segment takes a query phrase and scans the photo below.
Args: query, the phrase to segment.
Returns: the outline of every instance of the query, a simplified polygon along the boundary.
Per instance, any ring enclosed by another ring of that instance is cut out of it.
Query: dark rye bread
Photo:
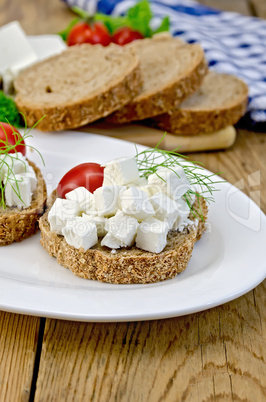
[[[6,209],[0,208],[0,245],[7,245],[13,242],[21,241],[35,233],[38,228],[38,219],[43,214],[47,195],[45,182],[39,168],[32,162],[28,161],[30,166],[32,166],[35,172],[37,179],[37,186],[33,194],[32,202],[29,208],[22,209],[7,207]]]
[[[156,116],[152,121],[148,123],[173,134],[186,135],[191,135],[215,132],[228,126],[236,124],[246,111],[248,95],[248,87],[243,81],[231,75],[221,74],[212,71],[207,74],[204,79],[200,89],[184,101],[178,108],[160,116]]]
[[[139,64],[139,60],[131,48],[123,48],[115,44],[105,47],[98,45],[85,44],[71,47],[60,54],[29,67],[20,74],[14,83],[16,94],[15,101],[19,111],[23,113],[26,118],[28,126],[32,126],[45,115],[44,119],[38,124],[38,129],[46,131],[53,130],[62,130],[81,126],[106,116],[130,101],[139,92],[141,85],[141,80]]]
[[[186,44],[178,39],[164,35],[158,37],[135,41],[126,46],[135,50],[140,59],[140,65],[143,82],[143,87],[139,94],[129,103],[108,117],[107,121],[114,123],[124,123],[132,121],[141,120],[163,113],[177,107],[183,100],[199,88],[207,71],[207,66],[202,48],[198,45],[192,45]]]
[[[58,263],[69,269],[76,275],[86,279],[97,280],[103,282],[119,284],[153,283],[173,278],[185,269],[191,256],[194,244],[201,236],[205,228],[205,222],[207,218],[207,206],[204,199],[200,197],[200,207],[204,220],[199,222],[197,228],[191,227],[189,230],[185,229],[182,233],[175,231],[170,231],[168,235],[168,241],[164,250],[160,253],[156,254],[139,249],[134,246],[129,248],[122,248],[113,253],[106,247],[102,247],[99,242],[93,247],[85,252],[81,249],[76,249],[68,244],[63,237],[50,231],[50,226],[48,220],[48,211],[41,217],[39,222],[41,233],[41,244],[48,252],[52,256],[57,258]],[[49,205],[51,206],[56,198],[56,194],[54,191],[49,199]],[[191,214],[190,219],[195,220],[194,216]]]

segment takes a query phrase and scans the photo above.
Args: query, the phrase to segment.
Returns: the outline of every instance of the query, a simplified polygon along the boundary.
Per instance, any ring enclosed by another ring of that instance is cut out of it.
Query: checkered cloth
[[[190,43],[199,42],[204,49],[210,68],[219,72],[234,74],[246,82],[249,87],[249,99],[248,112],[244,119],[245,123],[254,127],[266,127],[266,21],[253,17],[249,17],[231,12],[224,12],[204,6],[192,0],[155,0],[150,2],[154,17],[152,22],[155,27],[163,16],[169,16],[171,24],[171,33]],[[98,11],[107,14],[120,15],[125,13],[127,9],[135,4],[136,0],[89,0],[63,0],[70,6],[77,6],[92,13]]]

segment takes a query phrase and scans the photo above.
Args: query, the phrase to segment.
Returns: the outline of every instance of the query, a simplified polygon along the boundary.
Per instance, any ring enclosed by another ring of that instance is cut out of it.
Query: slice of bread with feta
[[[204,55],[204,52],[200,45],[192,44],[194,45],[186,44],[179,40],[168,35],[160,35],[155,38],[149,38],[135,41],[124,47],[134,49],[140,59],[140,66],[143,79],[143,86],[139,94],[129,103],[108,117],[107,121],[114,123],[124,123],[132,121],[141,120],[163,113],[176,107],[187,97],[199,88],[202,81],[207,71],[207,66]]]
[[[115,250],[110,249],[111,241],[118,240],[114,237],[108,240],[109,247],[102,245],[100,241],[90,248],[85,251],[82,247],[78,248],[74,247],[67,243],[65,237],[56,233],[51,231],[50,225],[48,221],[48,216],[49,210],[41,217],[39,223],[41,231],[41,245],[47,250],[49,254],[57,259],[58,263],[69,269],[76,275],[86,279],[97,280],[103,282],[119,284],[153,283],[173,278],[178,274],[185,270],[190,259],[195,242],[199,240],[205,229],[205,224],[207,217],[207,207],[205,199],[201,197],[194,204],[194,208],[200,211],[204,220],[197,220],[192,213],[188,216],[192,223],[181,231],[175,230],[169,230],[167,237],[167,243],[163,250],[159,253],[146,251],[135,246],[125,247],[121,247]],[[58,197],[55,190],[49,198],[48,203],[50,209]],[[116,243],[112,246],[117,247]]]
[[[13,242],[21,241],[35,233],[38,228],[38,219],[43,214],[47,196],[46,189],[46,185],[40,170],[33,162],[28,161],[30,167],[28,176],[25,181],[25,182],[30,192],[33,184],[34,186],[34,190],[30,201],[28,198],[27,189],[21,188],[21,197],[27,205],[26,207],[22,208],[22,204],[19,200],[15,201],[20,205],[17,206],[8,206],[4,209],[0,207],[0,245],[7,245]],[[12,205],[16,197],[12,192],[11,189],[7,190],[7,198],[9,198],[8,204]]]
[[[22,72],[14,82],[16,94],[15,101],[18,108],[25,116],[28,126],[32,126],[45,116],[38,124],[38,129],[46,131],[61,130],[79,127],[108,115],[127,103],[137,95],[142,85],[139,63],[139,59],[131,48],[124,48],[114,44],[107,46],[84,44],[77,46],[72,46],[60,54],[33,65]]]
[[[149,123],[172,134],[185,135],[192,135],[216,132],[228,126],[236,124],[244,114],[246,110],[248,98],[248,87],[243,81],[236,77],[231,75],[217,73],[211,70],[205,77],[199,90],[185,100],[178,108],[170,110],[166,113],[155,117]]]

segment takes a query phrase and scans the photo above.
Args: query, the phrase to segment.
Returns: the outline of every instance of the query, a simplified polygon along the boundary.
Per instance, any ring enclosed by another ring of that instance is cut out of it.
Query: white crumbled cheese
[[[139,187],[144,186],[148,184],[148,180],[144,177],[139,177],[139,178],[127,184],[127,187]]]
[[[12,176],[12,174],[16,174],[25,173],[27,170],[29,166],[27,161],[25,157],[20,153],[16,153],[12,154],[3,154],[0,156],[0,160],[1,172],[3,173],[6,178],[7,174],[8,176]]]
[[[180,198],[177,203],[178,203],[179,207],[179,214],[173,225],[173,229],[176,230],[183,230],[185,226],[186,227],[191,224],[192,221],[188,219],[188,217],[190,213],[190,208],[186,201],[182,198]]]
[[[155,212],[153,207],[150,201],[147,193],[143,191],[136,187],[131,187],[123,192],[120,197],[120,202],[122,211],[126,214],[134,217],[138,220],[143,220],[149,217],[149,216],[153,216]]]
[[[21,173],[22,178],[23,177],[26,177],[30,179],[30,184],[31,192],[33,193],[35,190],[37,186],[37,178],[34,170],[31,165],[27,166],[26,172]]]
[[[105,228],[107,218],[106,218],[102,216],[98,216],[88,215],[84,213],[83,212],[82,217],[95,224],[97,229],[97,235],[100,237],[104,237],[107,232]]]
[[[75,201],[57,198],[54,203],[48,214],[48,223],[49,221],[51,231],[61,235],[62,233],[62,229],[66,226],[67,222],[73,220],[79,213],[79,204]]]
[[[158,193],[154,195],[150,198],[151,202],[155,211],[155,218],[167,222],[169,226],[169,229],[172,229],[173,225],[177,218],[179,214],[179,204],[164,193]]]
[[[153,195],[163,191],[162,186],[160,185],[155,185],[147,184],[144,186],[140,186],[140,188],[141,190],[146,192],[150,198],[151,197],[153,196]]]
[[[105,246],[112,249],[117,249],[123,247],[125,247],[125,244],[116,238],[110,233],[107,233],[104,238],[103,238],[101,242],[101,246]]]
[[[183,169],[181,166],[178,166],[172,169],[163,167],[158,169],[156,173],[151,174],[148,178],[148,184],[154,185],[161,186],[163,192],[164,192],[170,197],[175,200],[177,200],[189,190],[191,186]]]
[[[65,195],[66,199],[78,202],[79,204],[80,209],[80,213],[84,213],[88,215],[97,215],[97,210],[95,204],[95,199],[93,194],[84,187],[79,187],[69,192]]]
[[[121,211],[118,211],[115,216],[107,220],[105,228],[106,228],[107,232],[117,239],[122,242],[127,246],[132,246],[134,243],[137,231],[139,225],[138,220],[130,216],[126,215]]]
[[[137,232],[136,242],[136,246],[141,249],[155,253],[160,253],[165,247],[167,242],[168,224],[153,217],[152,217],[143,221],[139,226]]]
[[[74,217],[73,219],[66,222],[66,226],[62,228],[62,233],[64,236],[67,243],[77,249],[81,248],[85,251],[94,246],[98,242],[97,229],[95,224],[91,222],[87,219],[83,217]]]
[[[11,177],[6,181],[4,195],[5,193],[5,201],[7,206],[10,207],[15,206],[19,208],[26,208],[30,206],[32,197],[31,189],[31,185],[30,178],[17,174],[17,175]]]
[[[96,189],[94,193],[96,209],[97,209],[98,215],[103,216],[110,216],[115,215],[115,214],[119,208],[119,198],[120,194],[124,189],[125,191],[125,187],[121,186],[113,185],[115,186],[103,186]]]
[[[0,28],[0,52],[1,56],[0,61],[0,75],[3,81],[3,88],[4,92],[8,93],[12,92],[13,86],[13,81],[18,75],[20,71],[33,64],[38,60],[37,56],[34,50],[29,42],[27,37],[25,33],[22,29],[20,25],[17,21],[14,21]]]
[[[118,185],[122,186],[127,184],[138,179],[139,179],[139,173],[137,163],[135,157],[122,157],[124,158],[119,158],[106,163],[104,170],[104,175],[103,186],[107,186]]]

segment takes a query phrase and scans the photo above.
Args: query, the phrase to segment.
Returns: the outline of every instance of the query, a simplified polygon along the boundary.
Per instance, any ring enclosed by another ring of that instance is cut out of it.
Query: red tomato
[[[100,44],[104,46],[108,46],[111,42],[111,38],[107,29],[102,23],[98,22],[93,23],[89,24],[85,22],[79,22],[71,29],[68,35],[67,40],[68,45],[71,46],[78,44],[86,43],[95,44]]]
[[[137,31],[132,30],[130,27],[123,27],[121,28],[120,28],[113,34],[112,39],[113,42],[121,46],[122,46],[135,40],[144,38],[142,34]]]
[[[23,139],[18,130],[8,123],[0,122],[0,148],[1,150],[5,150],[10,146],[14,146],[13,148],[8,151],[8,153],[12,153],[21,152],[25,157],[26,153],[26,148],[25,143]]]
[[[100,165],[96,163],[83,163],[73,168],[66,173],[61,180],[57,188],[57,192],[61,198],[64,198],[66,193],[75,189],[79,187],[84,187],[93,193],[96,189],[102,186],[103,180],[103,174],[104,168]]]

